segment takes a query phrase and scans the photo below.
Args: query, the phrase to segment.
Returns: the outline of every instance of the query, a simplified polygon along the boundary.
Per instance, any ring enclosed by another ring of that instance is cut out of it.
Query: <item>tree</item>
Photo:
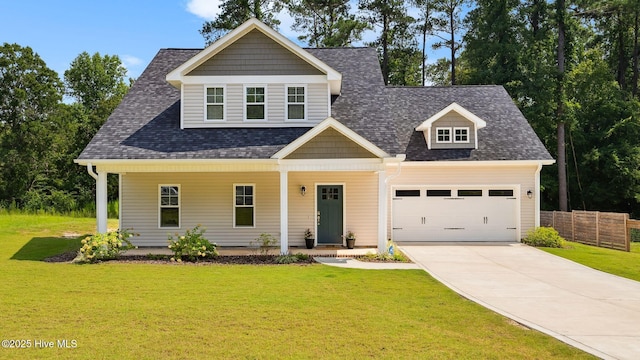
[[[340,47],[349,46],[354,41],[360,40],[363,31],[368,28],[368,24],[362,21],[350,12],[349,0],[293,0],[288,5],[289,13],[293,16],[295,21],[291,28],[303,34],[297,37],[299,40],[307,42],[311,47]]]
[[[465,49],[463,54],[466,58],[469,71],[468,78],[469,84],[492,84],[505,85],[509,92],[514,93],[512,84],[520,82],[520,54],[521,44],[518,40],[518,33],[522,25],[516,14],[516,10],[519,4],[519,0],[477,0],[477,7],[469,12],[465,20],[469,29],[464,37]]]
[[[281,23],[276,17],[283,5],[281,0],[225,0],[220,6],[221,12],[214,20],[205,22],[200,32],[205,39],[206,44],[209,45],[228,32],[234,29],[251,18],[255,18],[271,27],[276,28]]]
[[[126,82],[126,70],[118,56],[102,55],[96,53],[90,56],[87,52],[83,52],[74,59],[64,74],[67,94],[71,96],[76,102],[75,106],[66,105],[61,110],[73,123],[76,130],[73,134],[74,143],[69,152],[70,157],[68,164],[62,164],[67,170],[64,183],[65,188],[79,195],[82,203],[90,199],[95,185],[92,179],[86,176],[86,171],[75,165],[72,160],[78,157],[82,151],[122,100],[129,88]],[[117,181],[114,176],[109,182],[109,199],[117,199]]]
[[[0,201],[7,203],[16,202],[20,204],[25,193],[37,186],[39,182],[46,180],[53,171],[51,156],[56,154],[52,149],[56,143],[53,138],[61,126],[52,118],[62,98],[62,85],[56,72],[48,68],[43,60],[31,48],[18,45],[5,43],[0,48]]]
[[[417,8],[420,13],[420,17],[417,21],[416,28],[417,32],[421,35],[421,60],[422,80],[421,85],[424,86],[427,78],[427,64],[426,62],[427,58],[426,49],[428,36],[432,35],[433,31],[433,20],[432,18],[434,10],[432,4],[433,0],[413,0],[412,4]]]
[[[464,24],[461,17],[462,8],[471,2],[468,0],[434,0],[433,5],[435,12],[433,23],[433,31],[435,36],[442,40],[433,44],[433,49],[439,49],[445,47],[450,50],[451,80],[451,85],[456,85],[456,57],[458,52],[462,47],[462,42],[455,37],[464,29]]]
[[[402,1],[396,0],[360,0],[359,5],[359,9],[365,13],[365,19],[370,23],[380,29],[379,37],[373,42],[369,44],[377,47],[380,55],[381,70],[385,84],[389,84],[391,75],[395,71],[405,71],[399,68],[395,69],[391,68],[393,64],[390,60],[391,54],[395,49],[395,53],[404,55],[411,54],[402,61],[398,61],[396,65],[403,67],[407,66],[406,60],[415,61],[416,57],[417,47],[415,41],[415,37],[411,27],[416,20],[407,14],[406,4]],[[396,76],[395,79],[406,79],[406,76]],[[397,83],[396,85],[407,85],[404,83]]]

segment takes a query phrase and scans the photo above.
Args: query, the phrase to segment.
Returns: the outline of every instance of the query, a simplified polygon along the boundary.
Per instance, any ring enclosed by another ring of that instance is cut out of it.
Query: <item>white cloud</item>
[[[140,75],[141,71],[141,65],[143,65],[143,60],[134,56],[128,55],[121,55],[120,58],[122,62],[122,65],[126,68],[127,72],[126,76],[136,78]]]
[[[206,20],[213,20],[217,15],[220,11],[220,6],[222,1],[218,0],[189,0],[186,5],[187,11],[197,16]]]

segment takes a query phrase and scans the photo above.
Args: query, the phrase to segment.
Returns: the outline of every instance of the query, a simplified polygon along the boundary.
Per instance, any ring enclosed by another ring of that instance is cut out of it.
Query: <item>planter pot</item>
[[[314,247],[315,239],[313,238],[306,238],[305,241],[307,250],[308,249],[312,249]]]
[[[347,238],[346,240],[347,248],[349,249],[353,249],[355,244],[356,239],[354,238]]]

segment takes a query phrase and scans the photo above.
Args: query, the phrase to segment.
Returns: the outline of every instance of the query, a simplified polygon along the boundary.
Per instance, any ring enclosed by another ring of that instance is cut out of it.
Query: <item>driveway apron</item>
[[[400,249],[417,264],[438,280],[464,297],[529,327],[550,335],[573,346],[605,359],[640,359],[640,282],[627,279],[601,272],[522,244],[456,244],[424,245],[400,244]]]

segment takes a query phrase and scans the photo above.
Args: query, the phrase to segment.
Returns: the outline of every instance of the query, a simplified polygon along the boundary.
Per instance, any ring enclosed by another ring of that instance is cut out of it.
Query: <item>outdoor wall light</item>
[[[530,200],[533,196],[533,194],[532,190],[529,189],[526,194],[527,194],[527,196]]]
[[[300,192],[302,196],[305,196],[306,192],[306,186],[302,185],[300,188]]]

